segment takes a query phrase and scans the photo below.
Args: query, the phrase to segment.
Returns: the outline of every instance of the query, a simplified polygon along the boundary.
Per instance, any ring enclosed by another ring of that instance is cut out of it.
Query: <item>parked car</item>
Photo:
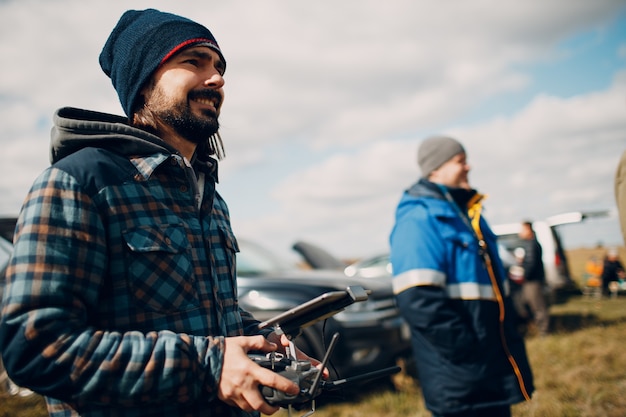
[[[345,267],[344,272],[347,276],[352,277],[356,276],[366,278],[375,278],[383,276],[391,276],[392,272],[392,269],[388,253],[384,254],[381,254],[359,260]]]
[[[351,285],[358,285],[371,291],[368,300],[351,305],[338,314],[304,329],[302,334],[295,341],[296,345],[310,356],[321,359],[333,333],[339,332],[340,339],[331,356],[329,368],[333,378],[353,376],[394,365],[401,358],[411,359],[409,332],[396,307],[392,292],[388,286],[376,282],[348,278],[342,272],[303,270],[287,266],[268,250],[248,240],[239,239],[240,251],[237,256],[238,274],[238,295],[241,306],[263,321],[329,291],[342,290]],[[12,247],[11,242],[16,218],[0,220],[0,295],[4,286],[4,275]],[[0,382],[6,374],[0,363]]]

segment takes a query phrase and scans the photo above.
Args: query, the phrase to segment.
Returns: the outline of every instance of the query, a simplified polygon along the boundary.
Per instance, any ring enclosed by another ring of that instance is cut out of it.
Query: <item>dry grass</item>
[[[594,300],[579,298],[561,306],[556,306],[552,308],[557,327],[557,334],[543,338],[535,338],[528,340],[527,346],[536,381],[537,391],[532,401],[515,407],[513,416],[586,416],[621,417],[626,415],[626,342],[626,298],[614,300]]]

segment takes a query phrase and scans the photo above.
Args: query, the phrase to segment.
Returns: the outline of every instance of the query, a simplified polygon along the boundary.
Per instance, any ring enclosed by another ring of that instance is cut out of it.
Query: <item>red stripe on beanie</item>
[[[193,39],[190,39],[183,42],[175,47],[168,53],[164,56],[159,65],[163,64],[175,54],[184,48],[193,44],[200,43],[207,43],[211,45],[215,50],[219,51],[219,48],[215,42],[209,39],[205,38],[197,38]]]

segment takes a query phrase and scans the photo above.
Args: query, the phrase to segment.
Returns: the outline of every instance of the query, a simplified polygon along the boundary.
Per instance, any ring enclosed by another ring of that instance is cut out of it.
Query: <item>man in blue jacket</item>
[[[297,384],[253,363],[246,354],[251,350],[271,351],[288,342],[270,331],[259,331],[258,322],[238,305],[235,268],[236,240],[232,232],[227,205],[216,190],[218,160],[222,154],[218,118],[223,100],[226,60],[208,28],[182,17],[152,9],[128,11],[121,17],[100,54],[100,66],[111,79],[127,117],[65,107],[55,114],[51,152],[52,165],[36,179],[28,194],[17,223],[13,256],[8,267],[0,335],[0,347],[6,369],[13,380],[45,396],[50,416],[116,417],[160,417],[243,416],[275,413],[279,408],[266,403],[258,386],[269,386],[293,395],[299,392]]]
[[[530,399],[533,389],[533,382],[523,340],[516,330],[515,312],[509,296],[509,285],[497,249],[496,237],[481,214],[483,196],[470,187],[468,179],[469,166],[463,146],[455,139],[444,136],[434,136],[422,141],[418,151],[418,162],[423,177],[403,194],[396,212],[396,221],[390,237],[393,285],[399,307],[410,327],[419,380],[427,407],[435,416],[492,417],[509,417],[511,404]]]

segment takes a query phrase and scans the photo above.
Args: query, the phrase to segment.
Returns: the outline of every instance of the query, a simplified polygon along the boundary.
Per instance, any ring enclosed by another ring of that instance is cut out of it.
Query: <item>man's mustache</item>
[[[189,93],[189,100],[201,99],[214,100],[216,103],[216,108],[220,108],[222,101],[222,97],[217,91],[210,89],[205,89],[201,90],[194,90]]]

